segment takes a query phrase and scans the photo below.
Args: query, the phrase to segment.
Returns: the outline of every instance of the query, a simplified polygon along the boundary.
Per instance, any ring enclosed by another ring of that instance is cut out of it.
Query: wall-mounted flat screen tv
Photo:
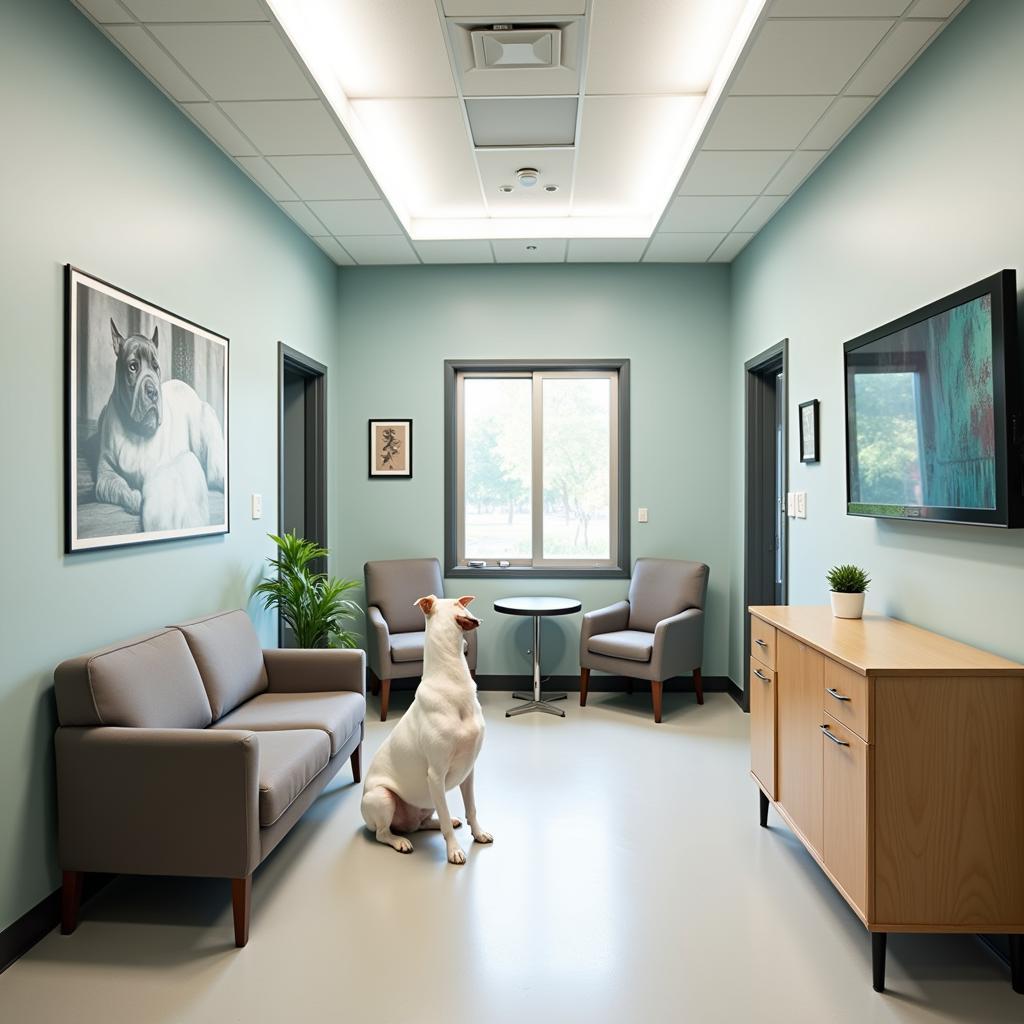
[[[1016,330],[1016,288],[1014,271],[1008,269],[844,344],[845,355],[848,511],[851,515],[1010,527],[1024,526],[1021,462],[1021,395]]]

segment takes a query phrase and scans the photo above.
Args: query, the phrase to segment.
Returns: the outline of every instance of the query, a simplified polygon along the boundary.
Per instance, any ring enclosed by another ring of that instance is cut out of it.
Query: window
[[[628,360],[525,363],[475,361],[446,363],[447,460],[446,568],[449,575],[526,576],[624,575],[629,562],[623,513],[628,510]]]

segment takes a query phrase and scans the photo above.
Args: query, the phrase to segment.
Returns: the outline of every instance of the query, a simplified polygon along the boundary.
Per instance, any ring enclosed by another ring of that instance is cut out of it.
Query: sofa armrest
[[[704,613],[702,609],[690,608],[676,615],[658,622],[655,630],[652,663],[654,678],[661,680],[688,673],[701,666],[703,653]]]
[[[269,692],[284,693],[302,693],[344,691],[365,695],[365,656],[363,650],[351,649],[268,649],[263,652],[267,674]]]
[[[389,628],[378,606],[368,605],[367,610],[367,651],[370,668],[379,676],[382,666],[390,664],[390,635]]]
[[[581,631],[580,649],[581,657],[587,653],[587,643],[591,637],[604,633],[613,632],[626,629],[628,625],[630,606],[628,601],[621,601],[612,605],[585,613],[582,620]]]
[[[55,735],[59,821],[59,860],[65,870],[144,874],[191,875],[240,878],[249,874],[260,861],[258,792],[259,750],[257,737],[247,730],[165,729],[108,727],[60,728]]]

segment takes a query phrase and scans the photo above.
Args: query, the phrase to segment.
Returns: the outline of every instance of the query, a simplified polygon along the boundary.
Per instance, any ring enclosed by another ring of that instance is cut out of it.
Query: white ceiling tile
[[[352,151],[345,137],[324,104],[318,100],[295,101],[231,102],[220,104],[221,108],[253,142],[261,152],[267,155],[314,154],[348,154]]]
[[[776,97],[728,97],[721,106],[704,144],[707,149],[795,149],[831,101],[831,97],[811,96]]]
[[[564,262],[566,254],[566,239],[503,239],[492,241],[495,256],[498,263],[537,263]]]
[[[769,17],[807,17],[816,18],[839,17],[897,17],[903,14],[912,0],[776,0],[769,13]]]
[[[202,103],[183,103],[182,108],[212,139],[231,156],[252,155],[256,153],[255,149],[231,121],[213,103],[206,102]]]
[[[679,191],[679,195],[756,195],[761,193],[786,160],[788,154],[783,151],[716,151],[704,150],[697,154],[684,178]]]
[[[851,81],[846,90],[849,94],[877,96],[881,94],[902,71],[913,58],[946,23],[939,21],[904,21],[895,27],[882,44]]]
[[[500,19],[551,15],[553,7],[557,7],[559,13],[569,15],[581,15],[585,12],[586,0],[558,0],[554,3],[550,0],[442,0],[442,7],[447,16],[468,17],[493,15]]]
[[[754,201],[754,196],[686,197],[675,198],[671,203],[660,226],[660,230],[668,232],[729,232],[746,212]]]
[[[295,191],[300,198],[310,200],[351,200],[380,198],[378,190],[355,156],[276,156],[268,159],[273,167]]]
[[[575,149],[527,149],[517,150],[479,150],[476,155],[489,213],[497,216],[568,216],[571,193]],[[515,171],[524,167],[536,168],[540,175],[538,183],[531,188],[522,188],[516,184]],[[558,191],[550,194],[544,190],[549,185],[557,186]],[[501,186],[513,186],[513,193],[502,193]]]
[[[478,146],[542,146],[571,145],[575,139],[578,99],[573,97],[517,98],[469,98],[466,103],[474,143]]]
[[[386,265],[419,263],[417,255],[405,238],[399,234],[390,236],[339,236],[338,240],[359,265]]]
[[[814,127],[803,142],[800,148],[817,150],[830,149],[835,146],[842,137],[875,101],[871,98],[842,96],[838,98],[828,111]]]
[[[948,18],[960,7],[964,0],[918,0],[909,13],[911,17],[929,17]]]
[[[118,0],[74,0],[77,6],[87,13],[92,19],[101,24],[120,23],[133,23],[134,19]]]
[[[352,258],[336,239],[329,237],[314,237],[313,240],[337,265],[354,265],[355,261]]]
[[[677,0],[635,0],[611,2],[604,1],[592,7],[587,75],[588,94],[677,94],[706,92],[721,57],[740,19],[747,0],[714,0],[713,5]]]
[[[612,262],[633,263],[639,261],[647,244],[647,239],[642,238],[630,239],[591,239],[575,238],[569,240],[567,262]]]
[[[259,0],[122,0],[141,22],[150,22],[266,21],[268,17]]]
[[[357,100],[352,104],[363,125],[383,143],[377,157],[399,186],[410,215],[419,218],[454,217],[480,217],[485,213],[477,172],[460,102],[456,99]]]
[[[287,201],[299,198],[291,188],[281,178],[265,159],[259,156],[247,157],[235,157],[237,163],[267,192],[274,201]]]
[[[755,233],[762,228],[786,200],[789,196],[762,196],[756,200],[748,211],[735,226],[735,231]]]
[[[327,227],[330,233],[339,236],[401,234],[401,228],[384,202],[380,200],[361,200],[359,201],[313,201],[308,204],[310,208]]]
[[[801,150],[791,154],[785,165],[764,190],[768,195],[787,195],[795,191],[803,181],[828,154],[828,151]]]
[[[439,240],[415,242],[414,246],[424,263],[450,264],[463,263],[494,263],[494,258],[490,243],[484,240]]]
[[[647,262],[705,262],[725,237],[724,233],[677,233],[659,232],[653,236],[643,260]]]
[[[107,32],[142,68],[162,89],[178,102],[205,100],[205,95],[197,85],[149,35],[146,31],[137,25],[129,26],[112,25],[106,28]]]
[[[164,24],[151,26],[150,31],[214,100],[256,100],[313,98],[316,94],[302,69],[283,42],[274,26],[267,23]]]
[[[572,214],[580,216],[615,215],[624,204],[642,210],[665,195],[664,167],[670,166],[679,146],[679,140],[698,113],[701,103],[698,97],[662,96],[588,97],[583,102],[583,115],[577,149],[577,161]],[[666,124],[673,124],[674,132],[665,131]]]
[[[880,19],[770,20],[764,23],[731,89],[731,95],[755,94],[759,95],[838,94],[894,23]]]
[[[726,263],[731,262],[754,236],[753,233],[734,232],[728,235],[711,256],[709,262],[718,263]]]
[[[312,236],[325,235],[330,233],[326,227],[313,214],[303,202],[297,201],[285,201],[278,204],[306,233]]]

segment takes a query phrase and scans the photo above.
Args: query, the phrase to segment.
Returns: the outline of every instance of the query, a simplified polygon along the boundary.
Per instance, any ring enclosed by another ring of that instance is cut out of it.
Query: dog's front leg
[[[467,861],[465,855],[455,838],[453,824],[447,803],[444,782],[444,774],[429,767],[427,777],[429,790],[436,809],[441,831],[446,843],[448,862],[455,864],[463,864]]]
[[[480,828],[476,811],[474,781],[474,772],[471,771],[460,787],[464,803],[466,817],[472,833],[474,841],[485,844],[493,842],[493,836]]]
[[[101,460],[98,470],[95,488],[97,501],[120,505],[133,515],[139,515],[141,510],[142,496],[140,491],[132,488],[125,479],[104,460]]]

